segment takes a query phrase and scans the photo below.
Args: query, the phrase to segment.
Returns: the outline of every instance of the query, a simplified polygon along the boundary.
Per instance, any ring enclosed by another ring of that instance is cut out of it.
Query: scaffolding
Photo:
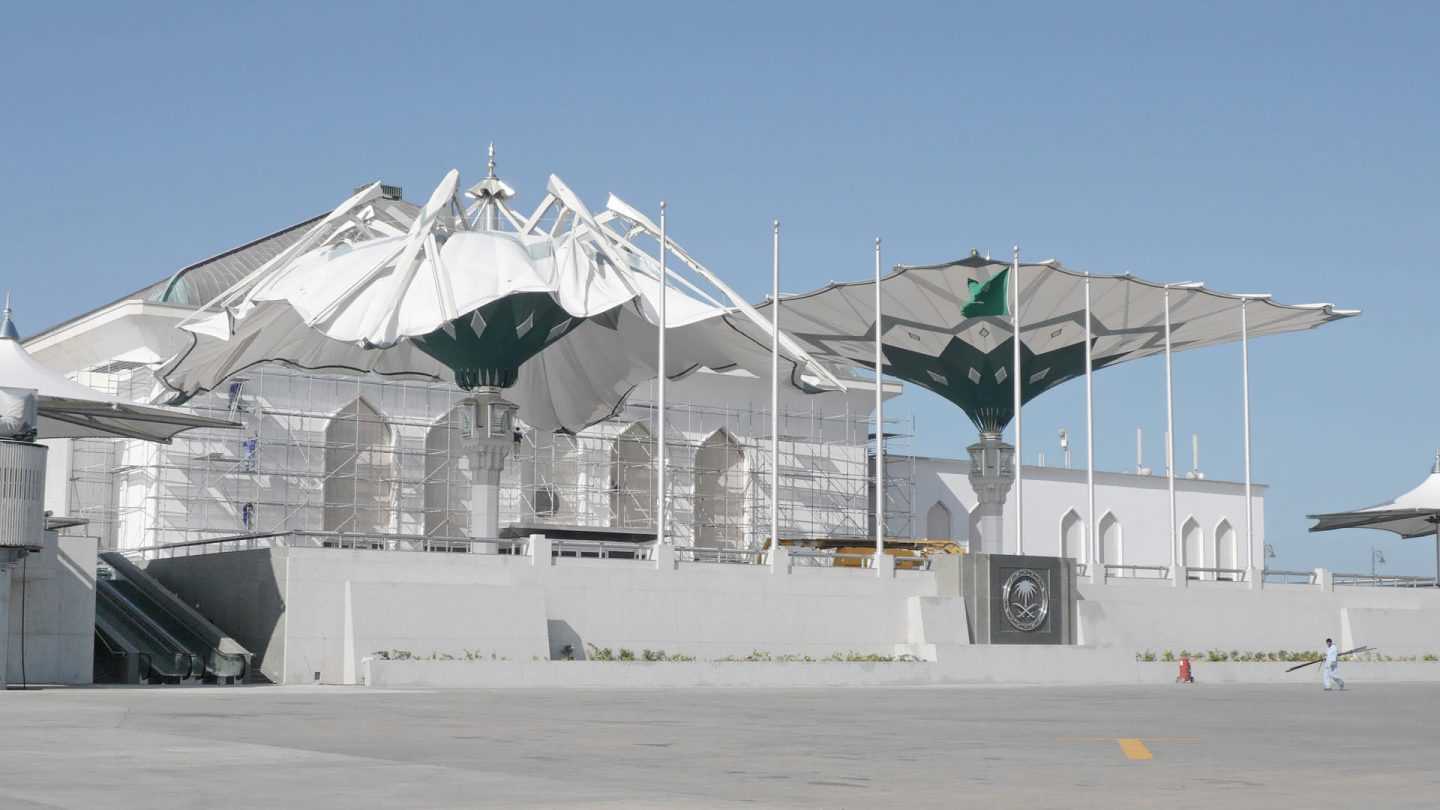
[[[89,520],[104,549],[129,549],[252,533],[282,532],[461,539],[469,535],[470,471],[461,441],[469,411],[459,406],[468,395],[448,385],[381,378],[319,374],[266,364],[187,404],[196,412],[238,421],[240,430],[196,430],[181,434],[169,445],[114,439],[79,439],[71,442],[68,512]],[[612,418],[574,435],[520,429],[501,482],[501,526],[654,530],[654,408],[641,391]],[[666,433],[671,524],[666,534],[678,545],[755,550],[769,544],[771,454],[769,410],[678,402],[668,408]],[[782,539],[860,539],[870,535],[873,494],[872,414],[826,409],[822,398],[808,397],[805,408],[782,409],[779,474]],[[906,419],[890,419],[883,428],[887,443],[887,535],[909,537],[913,470]],[[77,381],[131,401],[145,400],[155,384],[148,367],[135,363],[111,363],[77,375]]]

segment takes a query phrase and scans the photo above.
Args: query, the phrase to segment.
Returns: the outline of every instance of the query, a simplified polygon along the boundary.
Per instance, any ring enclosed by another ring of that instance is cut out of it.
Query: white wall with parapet
[[[382,650],[406,650],[417,656],[444,654],[529,660],[559,657],[567,644],[576,658],[585,657],[589,645],[611,649],[654,650],[706,659],[763,653],[820,657],[851,651],[891,655],[912,645],[910,597],[936,597],[936,580],[931,572],[832,568],[675,562],[667,548],[659,561],[577,559],[517,556],[280,548],[153,560],[146,569],[259,656],[266,676],[287,683],[328,682],[354,682],[360,660]],[[954,628],[931,617],[926,623],[943,644],[963,643]],[[247,600],[284,606],[280,611],[264,604],[236,605]]]
[[[537,541],[538,556],[365,551],[312,548],[280,548],[155,560],[147,569],[260,657],[262,672],[280,682],[355,683],[363,659],[383,650],[402,650],[419,657],[434,655],[528,661],[587,655],[591,646],[642,653],[646,649],[710,660],[758,652],[820,659],[835,653],[910,654],[943,661],[967,645],[962,602],[936,571],[788,566],[676,563],[668,548],[654,561],[549,558],[549,539]],[[1318,649],[1327,636],[1347,647],[1368,644],[1396,657],[1440,654],[1440,591],[1338,586],[1322,575],[1315,585],[1272,585],[1261,588],[1238,582],[1120,579],[1101,584],[1079,582],[1078,623],[1081,646],[1129,655],[1150,651],[1210,650],[1270,651]]]
[[[1107,513],[1119,521],[1119,558],[1105,561],[1112,564],[1168,566],[1171,561],[1168,489],[1165,476],[1096,472],[1095,498],[1097,535]],[[1176,533],[1193,517],[1202,539],[1199,561],[1186,563],[1194,568],[1246,567],[1245,502],[1243,483],[1182,478],[1176,480]],[[1062,527],[1067,515],[1074,511],[1082,538],[1087,528],[1088,501],[1085,469],[1030,466],[1024,467],[1025,553],[1061,556]],[[979,526],[968,518],[978,502],[968,478],[969,460],[917,458],[915,469],[914,525],[925,528],[928,509],[940,502],[950,511],[953,539],[968,541]],[[1263,568],[1265,485],[1254,485],[1254,538],[1250,551],[1251,567]],[[1217,565],[1217,528],[1226,526],[1233,532],[1236,566]],[[1013,486],[1006,501],[1004,553],[1016,553],[1014,532],[1017,497]],[[1062,555],[1089,562],[1086,545]]]

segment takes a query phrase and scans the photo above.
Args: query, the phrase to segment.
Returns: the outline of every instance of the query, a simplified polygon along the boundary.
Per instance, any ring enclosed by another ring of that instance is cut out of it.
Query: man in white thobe
[[[1332,682],[1338,685],[1339,689],[1343,691],[1346,683],[1337,674],[1339,652],[1332,640],[1327,638],[1324,659],[1321,664],[1324,688],[1327,692],[1332,689]]]

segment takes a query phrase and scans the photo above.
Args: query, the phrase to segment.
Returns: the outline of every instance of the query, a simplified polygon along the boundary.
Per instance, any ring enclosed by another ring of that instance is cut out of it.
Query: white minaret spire
[[[506,201],[515,195],[515,191],[496,176],[495,143],[489,142],[487,149],[487,176],[467,190],[466,194],[477,202],[477,220],[476,227],[491,231],[499,230],[501,215],[500,208]]]

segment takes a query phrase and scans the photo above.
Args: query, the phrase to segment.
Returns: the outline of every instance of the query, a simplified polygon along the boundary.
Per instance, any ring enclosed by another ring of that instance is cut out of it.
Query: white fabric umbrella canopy
[[[0,331],[0,383],[8,387],[36,390],[39,418],[37,439],[106,437],[140,439],[167,444],[177,433],[196,428],[239,428],[238,423],[201,416],[181,410],[132,404],[77,383],[40,364],[22,346],[11,324],[8,305]]]
[[[1000,430],[1013,418],[1012,344],[1010,263],[973,255],[963,260],[930,266],[900,266],[882,280],[884,330],[884,373],[938,393],[963,408],[981,430]],[[1022,401],[1026,402],[1056,385],[1084,374],[1084,275],[1053,261],[1020,265],[1019,300],[1022,342]],[[1250,337],[1311,329],[1359,313],[1325,304],[1280,305],[1263,296],[1240,296],[1189,285],[1169,289],[1173,352],[1240,340],[1239,305],[1247,298]],[[822,361],[860,368],[874,367],[874,281],[833,284],[810,293],[782,297],[786,329],[810,355]],[[1095,369],[1164,352],[1164,285],[1127,275],[1091,275],[1093,363]],[[736,322],[737,330],[749,332],[748,324]],[[757,308],[768,318],[767,305]]]
[[[1378,529],[1393,532],[1404,538],[1428,537],[1436,534],[1440,519],[1440,455],[1430,474],[1415,488],[1387,502],[1350,511],[1307,515],[1316,522],[1309,531],[1316,532],[1354,528]]]
[[[594,217],[561,180],[551,176],[547,197],[531,216],[521,219],[503,202],[509,191],[492,176],[468,192],[477,202],[467,207],[459,201],[457,171],[447,175],[404,234],[367,214],[367,204],[381,192],[378,183],[350,198],[284,252],[202,308],[181,326],[193,334],[193,345],[170,360],[157,374],[173,403],[215,388],[228,377],[260,363],[275,362],[306,369],[354,372],[455,383],[467,389],[483,385],[507,386],[524,422],[542,430],[579,430],[614,413],[637,384],[656,376],[655,333],[658,320],[659,263],[630,240],[636,234],[654,232],[648,220],[613,197],[608,211]],[[667,377],[676,378],[702,367],[769,375],[769,326],[701,266],[690,265],[732,301],[728,303],[687,295],[673,284],[704,292],[673,275],[667,299]],[[829,371],[785,340],[791,385],[802,390],[842,386]],[[758,338],[736,332],[725,316],[749,322]],[[542,230],[541,219],[554,210],[550,229]]]
[[[1387,502],[1346,512],[1316,514],[1306,516],[1316,522],[1309,531],[1316,532],[1355,528],[1375,529],[1393,532],[1405,539],[1434,536],[1436,555],[1436,585],[1440,587],[1440,453],[1437,453],[1436,460],[1431,472],[1419,486]]]

